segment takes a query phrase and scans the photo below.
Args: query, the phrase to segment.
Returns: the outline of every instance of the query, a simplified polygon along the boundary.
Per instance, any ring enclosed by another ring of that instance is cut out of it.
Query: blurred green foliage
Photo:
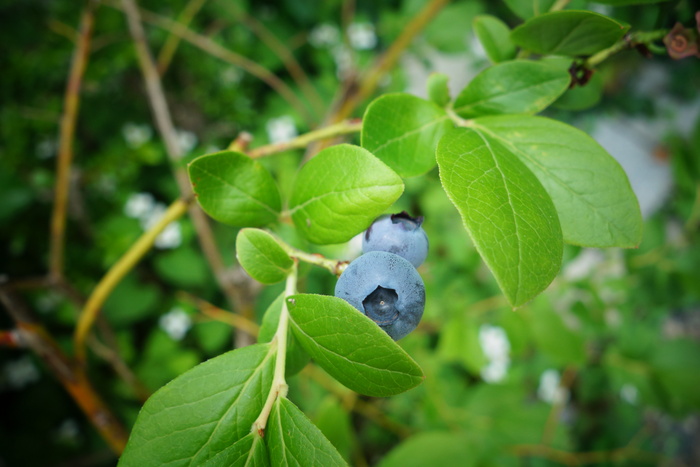
[[[564,271],[542,297],[514,312],[507,307],[497,285],[466,238],[458,215],[439,187],[436,169],[420,180],[407,179],[405,193],[395,207],[424,215],[431,244],[430,258],[422,269],[428,300],[423,324],[400,343],[426,371],[425,383],[408,392],[385,400],[357,396],[316,372],[304,371],[290,380],[290,394],[352,465],[447,465],[457,456],[467,465],[576,465],[572,452],[599,453],[588,460],[597,465],[695,465],[700,462],[700,252],[700,122],[696,120],[690,133],[668,130],[656,152],[658,165],[672,167],[673,187],[662,207],[647,218],[642,246],[635,250],[598,251],[567,247]],[[155,129],[123,13],[107,4],[97,10],[94,38],[80,100],[66,244],[66,277],[80,294],[86,297],[105,272],[141,234],[148,216],[130,213],[127,206],[139,192],[151,195],[150,213],[179,196],[164,148]],[[62,1],[0,2],[0,277],[11,282],[44,275],[47,269],[58,128],[81,3]],[[199,312],[192,295],[227,309],[227,303],[201,254],[193,226],[187,218],[179,220],[179,242],[153,250],[115,290],[103,310],[121,357],[150,392],[197,364],[231,348],[234,329]],[[356,2],[353,23],[372,25],[376,43],[366,48],[342,48],[341,12],[349,7],[341,1],[269,1],[257,2],[207,2],[189,27],[269,69],[298,91],[281,58],[256,36],[246,17],[256,18],[286,44],[305,70],[325,104],[329,105],[345,73],[368,66],[398,35],[423,1]],[[250,131],[257,146],[269,141],[266,128],[272,120],[289,116],[299,134],[324,117],[317,113],[309,123],[263,82],[183,42],[162,79],[176,126],[188,142],[186,159],[225,148],[240,131]],[[38,359],[24,350],[0,350],[0,466],[114,465],[115,458],[77,407]],[[641,57],[629,51],[606,62],[595,79],[604,92],[600,103],[582,113],[570,98],[549,114],[585,126],[611,111],[664,120],[662,99],[698,100],[699,61],[675,62],[660,56],[651,59],[670,83],[663,94],[640,92],[634,85],[644,65]],[[512,3],[482,1],[452,1],[408,50],[419,62],[430,63],[430,53],[463,54],[473,63],[487,63],[474,50],[470,27],[476,14],[492,14],[513,27],[520,23]],[[78,306],[56,290],[40,288],[22,292],[45,326],[69,353]],[[90,377],[113,410],[130,426],[143,402],[103,358],[90,358]],[[670,28],[676,20],[692,26],[692,1],[672,1],[655,5],[609,9],[605,12],[640,29]],[[287,193],[304,151],[290,151],[262,161]],[[330,294],[335,280],[323,271],[302,268],[305,291]],[[236,229],[214,223],[215,234],[226,264],[233,265]],[[507,338],[506,360],[494,363],[483,336],[495,329]],[[188,2],[148,0],[140,6],[172,19],[178,16]],[[402,66],[389,74],[381,92],[404,91],[410,77]],[[282,289],[277,285],[261,291],[254,302],[258,319]],[[164,30],[147,25],[149,45],[156,54],[169,36]],[[280,234],[297,247],[308,247],[283,225]],[[10,317],[0,312],[0,329],[12,329]],[[344,248],[328,247],[317,250],[332,257]],[[499,366],[506,371],[496,379],[490,371]],[[585,271],[573,275],[573,263]],[[557,396],[557,380],[565,384]]]

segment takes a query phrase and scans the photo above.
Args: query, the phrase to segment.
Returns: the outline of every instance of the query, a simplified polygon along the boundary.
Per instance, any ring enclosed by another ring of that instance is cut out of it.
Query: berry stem
[[[278,397],[286,397],[288,391],[288,387],[285,377],[287,344],[287,340],[289,329],[289,313],[287,305],[287,297],[296,294],[298,261],[295,259],[294,264],[291,271],[287,277],[282,307],[276,332],[273,338],[270,352],[277,352],[272,383],[265,403],[259,415],[252,426],[251,431],[256,432],[263,437],[266,425],[273,406]]]
[[[289,256],[298,260],[324,268],[336,276],[340,276],[347,266],[348,265],[348,261],[337,260],[329,259],[318,253],[308,253],[291,246],[277,236],[272,234],[280,245]]]

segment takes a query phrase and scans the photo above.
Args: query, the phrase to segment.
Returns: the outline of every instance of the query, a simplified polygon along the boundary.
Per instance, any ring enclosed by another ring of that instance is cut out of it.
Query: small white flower
[[[487,365],[481,369],[481,377],[488,383],[496,383],[502,381],[507,374],[510,363],[510,359],[509,355],[510,349],[510,344],[506,333],[504,329],[500,327],[487,324],[482,324],[479,330],[479,342],[483,351],[484,355],[488,361]]]
[[[16,360],[7,363],[4,369],[7,383],[12,389],[20,389],[39,380],[40,378],[40,373],[29,356],[24,356]]]
[[[338,28],[330,24],[322,23],[312,29],[309,35],[309,42],[313,47],[318,48],[332,46],[338,43],[340,35]]]
[[[620,390],[620,395],[621,399],[628,403],[632,405],[636,405],[638,398],[639,393],[637,387],[631,384],[627,383],[622,386]]]
[[[183,309],[177,307],[172,309],[167,313],[159,318],[159,326],[174,340],[181,340],[192,326],[192,321],[190,317]]]
[[[351,47],[357,50],[366,50],[373,49],[377,43],[377,38],[374,26],[370,23],[352,23],[348,28],[348,36]]]
[[[287,142],[297,136],[297,131],[292,117],[286,115],[281,117],[269,120],[266,124],[266,129],[269,140],[273,143]]]
[[[197,144],[198,140],[197,136],[193,132],[182,130],[178,130],[177,133],[178,144],[182,152],[186,154],[193,150]]]
[[[153,131],[149,125],[145,124],[141,124],[141,125],[129,122],[122,127],[122,134],[127,144],[130,148],[135,149],[141,146],[147,142],[152,138]]]
[[[507,335],[504,329],[500,327],[487,324],[483,324],[479,330],[479,341],[482,348],[487,359],[492,360],[501,360],[509,358],[510,346]]]
[[[180,225],[178,222],[172,222],[155,238],[154,246],[160,249],[169,249],[176,248],[182,244],[182,235]]]
[[[567,392],[565,388],[560,387],[560,375],[558,371],[554,369],[548,369],[541,374],[537,394],[541,400],[550,404],[562,402],[567,398]]]
[[[497,383],[503,380],[507,374],[508,369],[510,361],[506,357],[506,359],[491,360],[486,366],[481,369],[481,376],[484,381],[488,383]]]
[[[149,193],[134,193],[129,198],[124,208],[125,215],[132,218],[141,219],[149,216],[155,205],[154,197]]]

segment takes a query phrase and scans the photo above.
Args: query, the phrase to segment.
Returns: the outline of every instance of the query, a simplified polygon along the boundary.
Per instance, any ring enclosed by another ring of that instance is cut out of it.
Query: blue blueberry
[[[349,264],[338,280],[335,289],[335,296],[343,299],[374,321],[395,340],[400,339],[416,328],[423,314],[425,303],[425,289],[422,279],[414,267],[405,259],[395,254],[381,251],[374,251],[362,255]]]
[[[363,237],[362,250],[365,254],[372,251],[383,251],[396,254],[406,259],[416,267],[422,264],[427,257],[428,249],[428,238],[422,227],[423,217],[412,218],[405,211],[401,213],[381,216],[367,229]]]

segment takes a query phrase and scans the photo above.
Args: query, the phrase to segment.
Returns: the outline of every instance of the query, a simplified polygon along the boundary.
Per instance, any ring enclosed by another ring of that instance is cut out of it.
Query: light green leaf
[[[568,10],[547,13],[533,18],[514,29],[511,34],[511,38],[516,44],[529,51],[541,54],[551,54],[573,56],[584,56],[591,55],[614,44],[627,32],[629,26],[600,14],[588,11],[580,11]]]
[[[424,36],[427,42],[432,46],[443,52],[451,53],[464,52],[467,48],[467,39],[469,36],[469,27],[473,17],[483,11],[482,3],[469,1],[470,2],[455,2],[447,5],[440,9],[438,13],[427,25],[424,32]]]
[[[455,100],[454,111],[463,118],[471,118],[479,116],[498,114],[527,113],[536,113],[544,109],[568,89],[570,82],[570,76],[567,71],[561,69],[542,62],[515,60],[494,65],[479,73],[464,89]]]
[[[276,220],[282,207],[279,191],[270,173],[259,163],[242,154],[231,151],[224,151],[199,157],[189,164],[188,170],[194,192],[200,205],[212,218],[229,225],[242,227],[251,226],[263,226]]]
[[[301,294],[292,296],[287,299],[292,329],[300,344],[323,369],[347,387],[361,394],[379,397],[391,396],[405,391],[414,387],[422,382],[423,376],[421,369],[410,356],[370,319],[340,298],[320,295]]]
[[[317,410],[314,419],[314,423],[324,435],[336,448],[341,455],[346,461],[350,461],[353,450],[353,447],[356,443],[351,415],[342,405],[340,399],[334,395],[328,395],[321,403]]]
[[[266,431],[266,435],[271,463],[275,466],[298,466],[302,467],[313,466],[346,466],[347,464],[335,448],[313,423],[292,403],[286,397],[278,397],[272,408]]]
[[[530,326],[533,339],[540,351],[558,365],[564,367],[568,365],[583,365],[586,361],[586,343],[583,335],[574,331],[566,326],[561,316],[553,309],[551,304],[546,300],[546,296],[542,296],[532,304],[532,310],[527,310],[523,313]]]
[[[493,273],[499,285],[512,305],[517,306],[524,304],[546,288],[557,273],[561,265],[563,250],[562,235],[556,211],[550,197],[532,172],[499,141],[481,130],[461,128],[454,130],[443,137],[438,146],[437,157],[442,185],[450,199],[460,213],[465,226],[481,256]]]
[[[256,432],[251,432],[201,465],[204,467],[217,467],[221,466],[240,467],[269,467],[270,461],[264,439]]]
[[[347,241],[367,228],[371,223],[400,197],[404,188],[401,178],[385,164],[365,149],[352,145],[342,144],[324,149],[302,167],[296,179],[290,204],[290,214],[297,228],[310,241],[321,244],[339,243]]]
[[[442,360],[460,362],[473,374],[478,375],[482,369],[488,362],[479,341],[479,323],[472,316],[462,313],[453,317],[448,321],[440,333],[438,348],[438,354]]]
[[[494,63],[501,62],[515,58],[516,49],[510,38],[510,28],[502,21],[498,18],[490,15],[481,15],[474,18],[473,24],[474,32],[481,43],[489,59]]]
[[[576,245],[601,247],[636,247],[641,240],[643,223],[638,202],[622,167],[594,140],[582,131],[563,123],[543,117],[521,116],[501,116],[475,119],[474,126],[497,140],[520,158],[538,178],[551,197],[557,210],[565,241]]]
[[[262,322],[258,336],[258,342],[263,343],[270,342],[276,333],[282,308],[284,301],[284,293],[282,293],[269,305],[263,316]],[[291,330],[288,330],[287,348],[287,352],[285,364],[285,375],[288,377],[295,375],[305,367],[311,359],[299,344]]]
[[[426,86],[429,99],[434,103],[440,107],[445,107],[451,99],[448,84],[449,77],[442,73],[433,72],[429,75]]]
[[[171,465],[199,465],[225,450],[249,433],[253,422],[259,415],[271,386],[275,359],[275,354],[267,344],[259,344],[229,352],[199,365],[173,380],[150,397],[140,412],[124,452],[119,462],[120,466]]]
[[[293,261],[272,235],[265,231],[253,228],[246,228],[239,231],[236,240],[236,256],[240,264],[253,279],[265,284],[273,284],[286,279],[293,265]]]
[[[383,95],[371,103],[364,115],[361,139],[363,147],[373,153],[401,176],[410,177],[423,174],[435,166],[435,149],[441,136],[453,126],[445,110],[432,103],[408,94],[399,93]]]
[[[549,11],[549,10],[556,0],[505,0],[505,2],[512,12],[519,16],[520,18],[527,19],[540,15]]]

